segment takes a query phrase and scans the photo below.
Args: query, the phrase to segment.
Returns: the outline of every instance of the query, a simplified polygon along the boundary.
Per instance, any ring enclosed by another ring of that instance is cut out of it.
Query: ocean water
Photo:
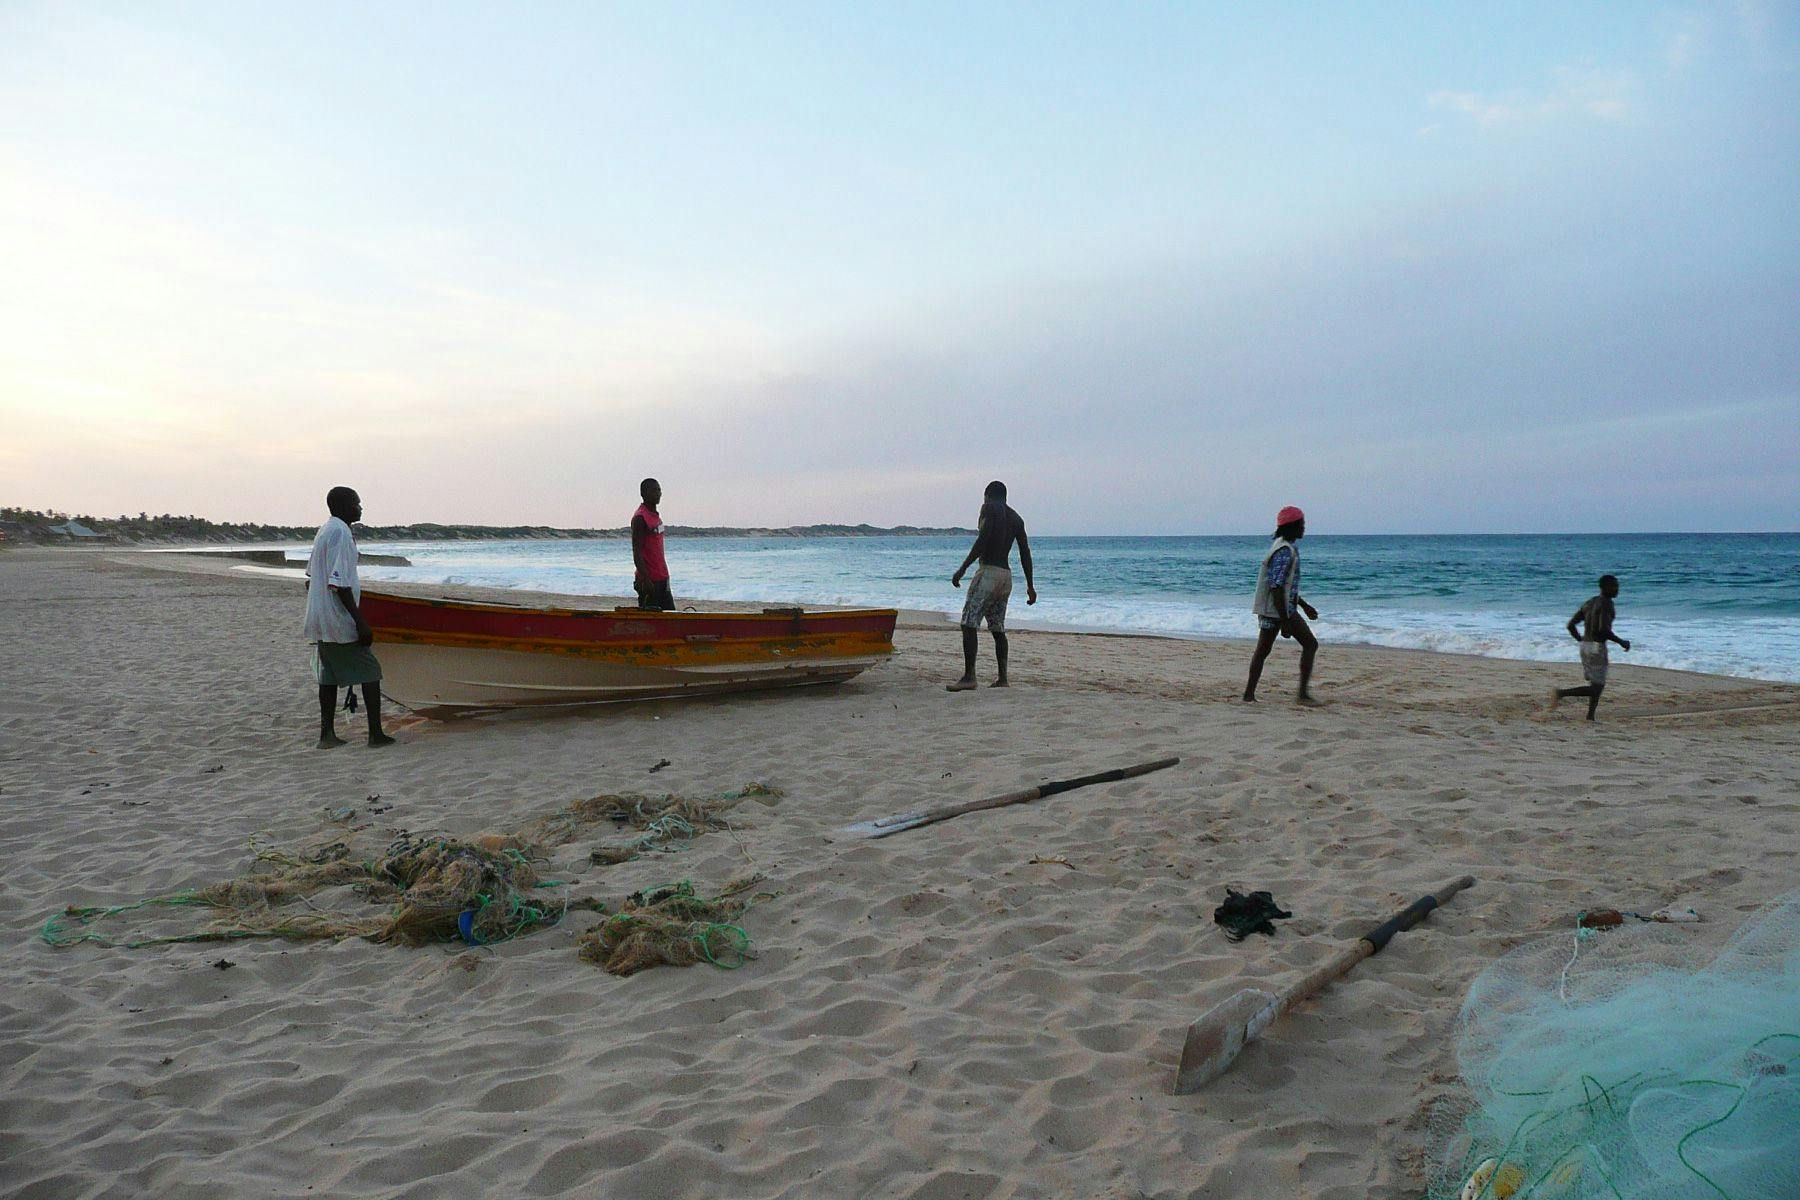
[[[1310,536],[1303,542],[1303,593],[1322,613],[1315,627],[1322,640],[1573,663],[1576,651],[1562,626],[1607,571],[1622,578],[1617,629],[1634,647],[1615,661],[1776,680],[1800,681],[1800,534],[1652,534],[1644,535]],[[1255,636],[1249,602],[1266,537],[1033,537],[1040,604],[1027,609],[1019,575],[1008,620],[1208,638]],[[873,605],[959,613],[962,596],[947,580],[969,546],[965,538],[680,539],[670,536],[667,547],[677,602],[706,598],[832,605]],[[366,567],[363,578],[454,583],[596,595],[631,595],[632,561],[626,540],[366,544],[365,551],[405,554],[412,568]]]

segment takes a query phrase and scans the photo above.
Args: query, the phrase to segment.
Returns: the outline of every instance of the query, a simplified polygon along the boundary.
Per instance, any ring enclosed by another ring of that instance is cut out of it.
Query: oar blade
[[[926,823],[930,815],[926,810],[855,823],[833,831],[829,836],[830,840],[850,840],[879,838]]]
[[[1188,1027],[1174,1086],[1174,1094],[1185,1095],[1198,1090],[1226,1071],[1251,1036],[1247,1023],[1278,1000],[1273,994],[1257,989],[1243,989],[1210,1010]]]

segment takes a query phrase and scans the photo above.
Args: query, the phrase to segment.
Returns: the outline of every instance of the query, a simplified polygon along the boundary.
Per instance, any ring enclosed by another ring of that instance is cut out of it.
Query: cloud
[[[1610,122],[1624,119],[1631,111],[1634,80],[1629,71],[1580,71],[1566,68],[1559,71],[1551,87],[1542,93],[1512,92],[1492,94],[1471,91],[1439,90],[1427,97],[1428,109],[1464,116],[1485,130],[1538,124],[1562,118],[1580,117]],[[1419,131],[1425,136],[1437,132],[1440,125],[1429,125]]]

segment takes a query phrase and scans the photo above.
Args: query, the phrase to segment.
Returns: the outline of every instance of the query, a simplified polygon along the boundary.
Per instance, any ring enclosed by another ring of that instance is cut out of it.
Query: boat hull
[[[604,611],[530,608],[364,592],[362,609],[375,634],[385,692],[409,708],[433,717],[485,709],[601,703],[843,682],[892,654],[893,610],[804,611],[789,609],[749,613],[662,613],[631,609]]]

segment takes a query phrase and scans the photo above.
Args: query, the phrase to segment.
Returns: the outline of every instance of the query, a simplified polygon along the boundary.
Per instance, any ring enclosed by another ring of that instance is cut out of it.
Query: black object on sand
[[[1274,920],[1291,918],[1292,913],[1281,908],[1274,900],[1270,891],[1259,891],[1243,894],[1227,888],[1227,900],[1214,910],[1213,921],[1225,929],[1230,941],[1239,942],[1252,933],[1260,933],[1271,936],[1275,934]]]

